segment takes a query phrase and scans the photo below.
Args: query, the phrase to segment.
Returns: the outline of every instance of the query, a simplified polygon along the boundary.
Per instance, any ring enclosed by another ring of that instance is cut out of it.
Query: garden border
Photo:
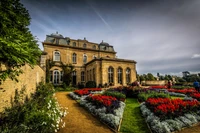
[[[177,133],[185,129],[186,129],[200,125],[200,122],[199,122],[197,123],[196,123],[188,127],[181,128],[181,130],[178,130],[170,133]],[[153,133],[148,123],[147,122],[145,117],[144,116],[145,122],[147,125],[150,132],[151,133]],[[137,98],[137,100],[140,105],[140,103]],[[141,111],[141,110],[140,109],[140,111]]]
[[[101,120],[99,119],[97,119],[96,115],[88,111],[85,107],[80,105],[79,100],[76,100],[69,96],[69,93],[67,96],[68,96],[73,100],[75,100],[77,102],[79,106],[83,108],[96,119],[101,122],[101,123],[105,125],[111,130],[116,133],[118,133],[121,125],[122,119],[124,117],[121,118],[120,123],[117,129],[118,130],[116,130],[112,128],[107,124]]]
[[[123,115],[121,119],[120,118],[120,123],[117,129],[116,130],[112,128],[107,124],[101,120],[99,118],[98,121],[99,121],[103,124],[105,125],[111,130],[116,133],[120,133],[119,132],[121,125],[123,117]],[[97,118],[96,115],[88,111],[85,107],[80,105],[79,100],[76,100],[69,96],[69,93],[67,96],[68,96],[73,100],[75,100],[78,104],[79,106],[83,108],[96,119]]]

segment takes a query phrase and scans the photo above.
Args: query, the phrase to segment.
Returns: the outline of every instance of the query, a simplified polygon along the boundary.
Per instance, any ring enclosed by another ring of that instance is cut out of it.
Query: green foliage
[[[65,115],[60,109],[61,109],[56,101],[53,97],[54,89],[52,85],[51,84],[47,84],[45,85],[41,83],[37,88],[37,89],[36,93],[32,94],[30,98],[30,99],[24,95],[25,89],[23,88],[20,92],[16,91],[15,94],[14,100],[12,102],[12,107],[10,108],[6,108],[4,112],[5,113],[0,114],[1,118],[0,119],[0,132],[7,133],[19,133],[17,132],[26,133],[28,132],[33,133],[40,133],[45,132],[52,133],[58,130],[58,125],[62,116]]]
[[[172,86],[173,89],[182,89],[191,88],[191,86],[182,86],[178,85],[180,86],[176,85],[178,86]]]
[[[37,64],[39,58],[41,54],[41,52],[39,48],[38,47],[37,42],[29,30],[28,26],[30,23],[30,17],[28,12],[19,1],[20,0],[1,0],[0,4],[0,67],[2,66],[1,65],[5,65],[6,69],[0,72],[0,83],[8,78],[10,78],[17,81],[17,76],[22,73],[21,66],[28,64],[32,67]]]
[[[123,120],[121,125],[120,132],[127,133],[150,133],[150,132],[145,122],[145,120],[142,116],[141,111],[140,113],[139,102],[138,104],[137,99],[129,98],[127,98],[126,101],[126,105],[125,110],[123,116]]]
[[[147,100],[149,98],[170,98],[170,95],[165,93],[159,92],[161,93],[157,92],[151,92],[153,91],[149,92],[143,92],[139,93],[138,98],[138,100],[142,102]]]
[[[125,99],[126,97],[126,95],[119,92],[113,91],[108,91],[110,90],[106,91],[102,94],[104,95],[116,97],[118,99]]]
[[[72,80],[72,76],[71,75],[74,69],[74,66],[71,64],[63,64],[61,61],[61,66],[62,68],[64,73],[63,74],[63,83],[64,83],[68,86],[69,86]]]
[[[96,88],[96,82],[94,81],[88,81],[86,84],[86,88]]]
[[[55,64],[55,62],[54,62],[49,59],[47,59],[46,62],[46,83],[49,83],[50,81],[50,70]]]

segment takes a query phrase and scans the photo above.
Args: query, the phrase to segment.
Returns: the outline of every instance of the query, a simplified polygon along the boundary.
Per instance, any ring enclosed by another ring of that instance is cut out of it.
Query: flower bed
[[[165,86],[160,85],[158,86],[151,86],[148,88],[155,89],[167,89],[167,87]]]
[[[78,100],[82,97],[84,97],[84,98],[90,94],[100,93],[104,93],[103,92],[101,88],[86,88],[82,89],[73,91],[75,92],[71,92],[70,91],[69,96],[76,100]]]
[[[90,112],[99,118],[100,120],[101,121],[105,123],[110,127],[115,130],[117,130],[120,124],[120,121],[122,118],[125,106],[125,103],[121,101],[120,101],[114,96],[110,96],[102,94],[99,94],[105,92],[100,89],[84,89],[73,92],[70,92],[69,95],[70,96],[74,99],[76,100],[80,100],[80,105],[81,105],[88,109],[89,111]],[[115,95],[120,96],[117,98],[125,97],[125,95],[120,95],[116,93],[112,94]]]
[[[191,97],[197,99],[199,102],[200,100],[200,93],[194,93],[190,95]]]
[[[121,101],[119,101],[114,97],[110,96],[96,95],[91,95],[85,99],[81,99],[80,104],[81,105],[87,108],[89,111],[90,112],[99,118],[100,120],[116,130],[120,124],[120,121],[122,118],[125,106],[125,103]]]
[[[195,93],[197,91],[193,88],[187,88],[189,89],[184,89],[180,90],[176,89],[168,89],[169,92],[174,92],[178,93],[187,94]]]
[[[152,131],[153,132],[160,133],[173,132],[179,130],[181,130],[181,128],[191,126],[194,124],[199,122],[200,120],[200,110],[199,112],[200,103],[196,100],[193,99],[189,101],[186,101],[179,99],[159,98],[150,98],[145,102],[143,102],[140,106],[141,111],[143,115],[146,119],[147,123],[149,124]]]

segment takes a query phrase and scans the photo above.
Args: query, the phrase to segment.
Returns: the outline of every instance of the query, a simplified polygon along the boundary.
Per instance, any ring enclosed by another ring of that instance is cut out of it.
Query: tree
[[[22,73],[21,67],[26,64],[28,64],[32,67],[37,64],[39,58],[41,54],[41,51],[38,46],[36,40],[30,32],[28,27],[30,23],[30,19],[31,19],[28,12],[24,7],[19,1],[20,0],[1,0],[0,3],[0,68],[4,65],[6,69],[1,70],[0,73],[0,83],[6,79],[9,78],[17,80],[17,76],[21,73]]]
[[[154,74],[148,73],[147,75],[147,79],[150,81],[154,81],[155,79],[153,75]]]

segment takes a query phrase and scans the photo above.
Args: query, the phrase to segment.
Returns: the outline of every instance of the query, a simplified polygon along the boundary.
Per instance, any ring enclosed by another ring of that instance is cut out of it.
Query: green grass
[[[121,124],[120,132],[125,133],[150,133],[150,132],[145,122],[145,120],[142,116],[141,111],[140,113],[139,102],[138,104],[137,99],[131,98],[127,98],[126,101],[126,105],[123,117],[122,126]]]
[[[184,97],[172,96],[170,96],[172,100],[173,99],[179,99],[177,98],[181,99],[184,99]]]

